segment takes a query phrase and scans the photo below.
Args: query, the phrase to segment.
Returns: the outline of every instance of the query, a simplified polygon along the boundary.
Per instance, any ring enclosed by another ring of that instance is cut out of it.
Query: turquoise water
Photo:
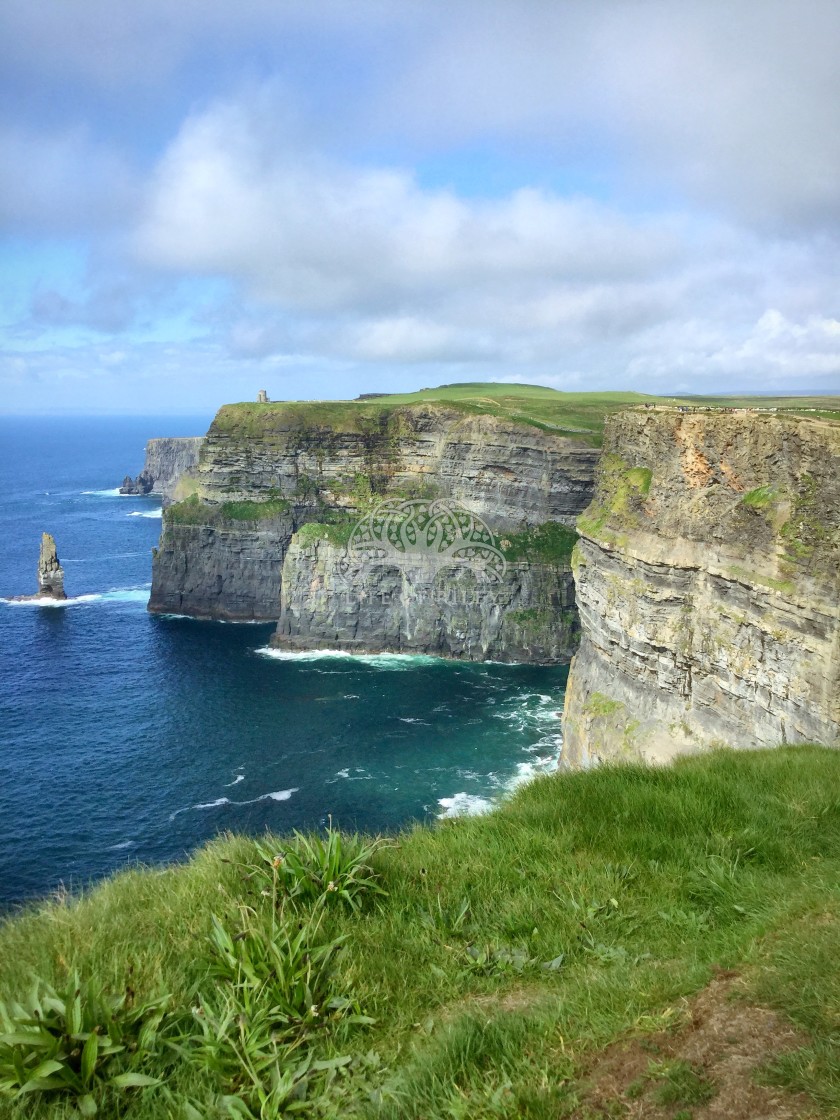
[[[201,433],[208,419],[0,420],[0,597],[33,591],[40,533],[49,530],[56,538],[70,603],[59,607],[0,602],[0,900],[9,901],[97,878],[127,861],[161,862],[177,859],[222,830],[284,830],[322,825],[330,816],[343,826],[374,831],[392,829],[409,821],[483,810],[517,782],[556,764],[566,668],[457,663],[418,657],[278,654],[266,649],[272,626],[214,623],[147,615],[151,551],[160,533],[160,507],[154,498],[119,497],[114,489],[125,474],[140,470],[144,440],[151,436]]]

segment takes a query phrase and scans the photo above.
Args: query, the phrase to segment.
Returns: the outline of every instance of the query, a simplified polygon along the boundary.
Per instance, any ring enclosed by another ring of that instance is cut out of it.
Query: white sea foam
[[[88,594],[62,600],[58,600],[48,596],[44,596],[23,600],[18,600],[6,598],[0,599],[1,602],[14,607],[32,607],[65,608],[84,603],[89,603],[99,600],[102,596],[98,594]]]
[[[134,495],[127,495],[121,494],[119,488],[111,488],[113,489],[93,490],[85,490],[81,492],[83,495],[105,497],[137,497]]]
[[[429,726],[428,722],[418,717],[398,717],[399,721],[402,722],[412,724],[420,724],[424,726]]]
[[[473,816],[486,814],[494,809],[494,802],[489,799],[462,791],[451,797],[438,798],[438,804],[443,809],[438,815],[441,820],[463,816]]]
[[[116,588],[105,592],[85,594],[60,600],[45,596],[22,600],[7,598],[0,598],[0,602],[16,607],[30,607],[67,608],[79,605],[95,603],[124,602],[147,602],[149,595],[149,584],[141,588]]]
[[[148,600],[150,592],[150,585],[145,585],[144,587],[134,588],[112,589],[107,592],[101,594],[98,598],[104,602],[141,602],[145,604]]]
[[[155,509],[150,511],[133,511],[128,513],[127,516],[132,517],[138,517],[152,519],[162,519],[162,509]]]
[[[128,849],[137,845],[134,840],[127,840],[110,846],[109,850],[115,851]]]
[[[316,650],[296,651],[277,649],[270,647],[259,647],[256,652],[264,656],[284,661],[298,661],[302,662],[335,659],[358,662],[366,665],[389,670],[406,670],[420,664],[437,664],[441,659],[425,655],[390,653],[359,653],[342,650],[322,649]]]
[[[374,776],[361,767],[354,767],[352,775],[349,767],[340,770],[330,779],[326,779],[325,784],[333,784],[339,780],[356,781],[370,781],[374,780]]]
[[[225,788],[229,788],[235,785],[244,780],[244,774],[238,774],[231,783],[228,783]]]
[[[72,558],[62,557],[61,562],[62,566],[68,564],[99,562],[109,560],[138,557],[147,553],[140,551],[135,551],[130,553],[111,554],[80,558]]]
[[[280,802],[289,800],[295,792],[299,792],[299,786],[284,790],[273,791],[245,801],[234,801],[227,797],[222,797],[207,803],[200,803],[177,810],[170,815],[169,820],[174,820],[179,814],[193,810],[206,810],[228,805],[240,807],[268,800]]]

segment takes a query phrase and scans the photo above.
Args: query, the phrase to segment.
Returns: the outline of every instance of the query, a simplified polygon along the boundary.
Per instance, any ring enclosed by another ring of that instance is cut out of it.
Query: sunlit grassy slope
[[[156,1042],[119,1062],[164,1080],[155,1088],[98,1091],[99,1115],[106,1118],[260,1116],[252,1082],[200,1048],[215,1001],[247,995],[247,979],[235,990],[210,939],[213,913],[241,946],[258,936],[279,943],[302,929],[319,945],[344,936],[329,983],[374,1023],[330,1017],[323,1003],[293,1030],[280,1067],[303,1072],[283,1107],[322,1117],[544,1118],[630,1115],[630,1096],[616,1100],[613,1112],[588,1110],[587,1075],[611,1041],[632,1038],[659,1054],[655,1041],[686,1026],[686,1003],[720,968],[737,970],[747,982],[738,999],[773,1007],[802,1031],[789,1056],[768,1065],[759,1076],[806,1095],[812,1115],[837,1116],[840,1105],[840,1061],[836,1045],[840,1019],[840,753],[811,746],[760,752],[717,752],[658,769],[630,766],[543,778],[523,788],[494,814],[409,830],[371,857],[383,895],[361,892],[356,912],[326,883],[307,898],[273,897],[272,869],[248,839],[220,838],[182,867],[125,871],[82,897],[38,905],[0,926],[0,999],[19,998],[36,974],[59,986],[73,970],[137,1001],[168,992],[170,1010]],[[692,1092],[715,1096],[721,1086],[682,1063],[666,1087],[675,1099],[670,1116],[692,1117]],[[0,1101],[2,1117],[71,1117],[70,1097],[37,1091],[18,1101]],[[246,1050],[257,1027],[255,1009],[235,1015],[228,1028]],[[289,839],[269,838],[267,853],[289,853]],[[262,1116],[283,1115],[273,1104]]]
[[[795,413],[818,408],[825,417],[840,420],[840,400],[836,397],[696,397],[686,398],[656,397],[632,392],[568,393],[541,386],[475,382],[428,388],[413,393],[374,395],[351,401],[312,401],[257,403],[246,402],[223,407],[213,424],[219,430],[238,430],[254,435],[271,430],[279,419],[294,426],[309,427],[354,428],[374,421],[385,411],[402,406],[430,402],[443,403],[467,413],[497,415],[553,431],[589,443],[599,443],[606,416],[625,408],[648,403],[715,407],[773,407]]]

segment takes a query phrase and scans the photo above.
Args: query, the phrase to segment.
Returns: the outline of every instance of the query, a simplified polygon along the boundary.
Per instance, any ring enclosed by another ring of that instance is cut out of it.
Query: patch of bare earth
[[[694,1120],[806,1120],[817,1115],[809,1098],[755,1083],[754,1072],[767,1060],[803,1045],[807,1040],[774,1012],[743,1001],[744,984],[736,974],[720,973],[702,992],[685,1004],[684,1026],[676,1031],[665,1031],[615,1044],[604,1050],[589,1070],[581,1109],[575,1113],[575,1120],[671,1120],[675,1117]],[[668,1091],[668,1070],[687,1071],[696,1090],[692,1101],[690,1089],[682,1101],[673,1091],[669,1103],[663,1103],[662,1096]]]

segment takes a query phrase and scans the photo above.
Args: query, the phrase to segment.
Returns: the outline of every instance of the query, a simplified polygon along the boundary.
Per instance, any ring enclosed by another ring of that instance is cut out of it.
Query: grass
[[[631,467],[617,454],[603,454],[599,463],[596,492],[597,496],[577,520],[578,529],[583,533],[597,538],[605,534],[615,538],[614,527],[634,528],[638,521],[638,513],[649,493],[653,477],[653,470],[645,467]]]
[[[291,503],[284,499],[271,499],[263,501],[227,501],[214,506],[201,501],[196,493],[182,501],[171,505],[165,511],[166,524],[213,526],[232,521],[257,522],[283,516],[291,507]]]
[[[288,433],[313,433],[323,440],[330,433],[355,432],[369,435],[373,443],[397,437],[399,426],[392,414],[402,408],[444,406],[467,415],[491,415],[566,436],[583,444],[599,446],[606,417],[622,409],[645,404],[685,404],[709,408],[758,407],[832,419],[840,418],[835,397],[701,397],[667,398],[630,392],[570,393],[536,385],[471,382],[427,388],[411,393],[378,395],[350,401],[291,401],[262,404],[246,402],[223,406],[215,418],[210,435],[241,435],[257,438],[288,437]]]
[[[522,788],[494,814],[410,829],[374,852],[347,838],[340,853],[328,835],[321,845],[280,838],[219,838],[181,866],[125,871],[76,899],[63,898],[35,905],[0,925],[0,1000],[17,1000],[31,988],[33,974],[60,990],[75,970],[118,997],[128,990],[143,1004],[167,994],[172,1024],[164,1017],[142,1070],[163,1085],[102,1091],[97,1104],[102,1118],[277,1116],[293,1108],[310,1116],[427,1119],[584,1117],[586,1069],[609,1043],[672,1023],[680,1000],[705,986],[716,966],[740,969],[749,979],[754,997],[775,1007],[806,1031],[806,1046],[764,1070],[761,1076],[810,1095],[816,1111],[840,1108],[840,1062],[837,1057],[840,923],[840,753],[812,746],[760,752],[715,752],[657,769],[634,765],[542,778]],[[59,1093],[34,1092],[18,1101],[0,1098],[0,1117],[18,1119],[77,1115]],[[698,1103],[708,1091],[697,1071],[675,1065],[649,1071],[668,1100]],[[260,1019],[289,961],[300,967],[279,1039]],[[269,1103],[264,1105],[234,1056],[239,1045],[271,1060],[253,1068]],[[354,906],[344,904],[337,883],[353,883]],[[356,851],[363,870],[348,877],[346,858]],[[321,992],[313,1012],[299,984]],[[269,964],[279,944],[283,962]],[[283,862],[294,844],[298,861]]]
[[[514,533],[505,533],[498,543],[507,561],[521,561],[546,564],[567,568],[570,562],[572,552],[578,538],[576,531],[558,522],[547,522],[530,530]]]
[[[741,500],[741,504],[746,507],[751,509],[762,510],[772,505],[778,496],[778,492],[773,486],[760,486],[744,494]]]

